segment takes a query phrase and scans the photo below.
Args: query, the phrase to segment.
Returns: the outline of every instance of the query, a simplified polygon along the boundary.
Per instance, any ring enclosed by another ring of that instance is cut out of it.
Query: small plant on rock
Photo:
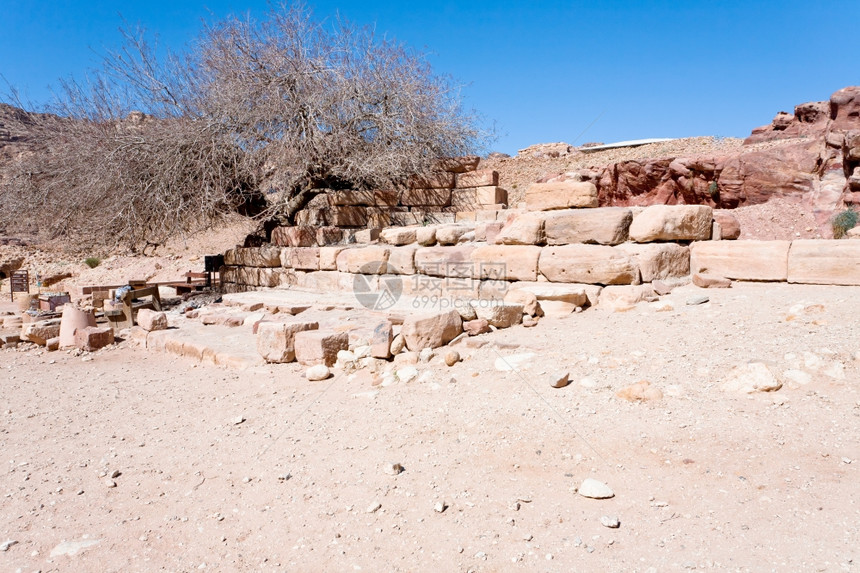
[[[95,257],[89,257],[84,260],[84,262],[88,267],[92,269],[97,267],[100,263],[101,262],[99,258]]]
[[[857,226],[858,222],[860,222],[860,214],[853,209],[848,209],[835,215],[831,222],[834,239],[840,239],[846,236],[847,232]]]

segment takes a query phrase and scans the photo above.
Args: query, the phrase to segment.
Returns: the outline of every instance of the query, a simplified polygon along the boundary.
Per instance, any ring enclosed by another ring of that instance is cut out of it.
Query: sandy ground
[[[375,388],[366,370],[320,382],[306,382],[298,365],[271,365],[238,372],[196,365],[188,359],[131,349],[124,344],[85,356],[37,350],[0,350],[3,404],[0,413],[0,541],[17,541],[0,554],[0,570],[7,571],[675,571],[693,569],[756,571],[860,571],[860,405],[855,318],[860,312],[858,288],[738,284],[728,290],[677,289],[662,301],[617,314],[599,309],[483,335],[484,347],[459,346],[464,360],[450,369],[437,357],[417,365],[421,381]],[[748,394],[723,388],[734,367],[752,360],[764,361],[784,384],[777,392]],[[645,379],[661,391],[663,399],[632,404],[615,396],[618,390]],[[614,489],[612,500],[586,499],[575,491],[590,476]],[[496,362],[524,352],[533,354],[521,372],[499,372]],[[573,384],[557,390],[547,384],[555,372],[569,372]],[[704,292],[711,302],[690,307],[686,301]],[[406,469],[395,477],[384,470],[390,461]],[[619,518],[619,529],[600,524],[602,516]],[[89,547],[62,544],[89,540]]]

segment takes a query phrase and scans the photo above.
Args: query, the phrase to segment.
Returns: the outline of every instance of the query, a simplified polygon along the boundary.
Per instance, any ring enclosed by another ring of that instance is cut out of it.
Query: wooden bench
[[[199,291],[207,288],[211,288],[216,282],[220,283],[219,273],[215,272],[212,273],[187,271],[184,276],[187,280],[184,282],[178,282],[168,283],[164,286],[175,288],[177,295],[180,295],[194,291]]]
[[[115,330],[133,327],[136,323],[136,316],[138,311],[145,308],[158,311],[162,310],[158,286],[133,289],[124,293],[119,302],[110,301],[106,300],[104,304],[104,315]],[[148,296],[150,300],[142,300]]]

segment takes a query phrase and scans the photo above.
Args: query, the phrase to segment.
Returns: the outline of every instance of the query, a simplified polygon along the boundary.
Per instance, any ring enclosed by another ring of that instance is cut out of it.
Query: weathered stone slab
[[[691,272],[718,275],[729,279],[749,281],[786,281],[788,276],[789,241],[745,241],[705,241],[692,243],[690,247],[690,264]]]
[[[294,343],[296,360],[301,364],[307,366],[322,364],[330,367],[334,365],[337,360],[337,353],[342,350],[349,350],[349,335],[345,332],[339,333],[317,330],[306,330],[295,334]]]
[[[715,223],[719,224],[721,232],[720,239],[725,240],[735,240],[739,238],[741,234],[741,229],[739,221],[730,211],[724,210],[715,210],[713,212],[713,218]]]
[[[598,194],[596,186],[590,182],[585,182],[568,180],[543,183],[535,183],[529,186],[526,192],[526,199],[527,209],[531,211],[539,211],[574,208],[593,208],[598,207]]]
[[[633,218],[631,210],[623,207],[605,207],[592,209],[576,209],[553,211],[545,214],[544,223],[544,229],[546,244],[551,245],[561,245],[577,243],[592,243],[608,245],[616,245],[627,241],[629,228]]]
[[[409,189],[402,191],[400,198],[401,204],[407,206],[446,206],[450,205],[451,199],[451,189]]]
[[[440,171],[445,171],[451,173],[463,173],[476,170],[481,158],[476,155],[468,155],[468,156],[445,158],[439,160],[437,166]]]
[[[522,322],[524,305],[512,302],[490,301],[474,301],[473,303],[478,319],[484,319],[491,325],[497,328],[507,328]]]
[[[499,182],[499,173],[494,170],[484,169],[458,174],[456,177],[456,187],[461,189],[473,187],[494,186],[498,186]]]
[[[337,258],[338,254],[347,248],[346,246],[331,246],[327,247],[319,247],[319,270],[332,271],[337,269]]]
[[[264,321],[257,325],[256,347],[258,352],[267,362],[280,363],[291,362],[295,360],[295,353],[294,340],[296,333],[308,330],[315,330],[319,328],[317,322],[270,322]]]
[[[366,208],[355,206],[330,207],[326,212],[326,217],[330,225],[341,227],[363,227],[367,225],[368,221],[368,213]]]
[[[149,309],[139,309],[136,318],[137,325],[147,332],[160,330],[164,330],[168,328],[168,319],[166,313]]]
[[[420,247],[416,244],[390,248],[388,261],[389,267],[389,271],[395,274],[408,275],[413,275],[416,271],[414,259],[415,253]]]
[[[674,243],[651,243],[647,244],[635,243],[626,243],[615,247],[630,255],[634,260],[639,268],[642,282],[647,282],[685,276],[690,273],[690,251],[688,247]]]
[[[321,227],[316,230],[316,244],[320,246],[335,245],[342,243],[344,240],[344,231],[338,227]]]
[[[319,270],[320,249],[316,247],[298,247],[290,249],[290,267],[297,270],[314,271]]]
[[[613,284],[632,284],[639,281],[639,270],[632,258],[624,252],[613,247],[598,245],[575,244],[563,246],[546,247],[542,249],[539,261],[539,272],[552,282],[579,283],[608,285]]]
[[[374,191],[346,190],[340,190],[328,193],[329,204],[333,206],[372,206],[376,205]]]
[[[260,267],[276,267],[281,266],[279,255],[281,248],[274,246],[264,246],[253,248],[236,248],[227,250],[224,255],[224,259],[225,265],[237,266]]]
[[[416,272],[426,275],[441,277],[472,277],[472,263],[471,256],[476,247],[471,245],[459,245],[457,246],[443,246],[422,248],[417,250],[414,256]]]
[[[295,226],[293,227],[278,227],[273,230],[271,236],[271,243],[276,246],[285,247],[307,247],[316,245],[316,227],[312,226]],[[258,265],[247,265],[250,266],[260,266]]]
[[[414,175],[410,177],[408,184],[410,189],[453,189],[455,182],[455,174],[445,171],[438,171],[421,175]]]
[[[88,326],[83,328],[77,328],[74,333],[74,346],[79,349],[92,352],[114,343],[114,330],[110,327]]]
[[[713,211],[711,207],[700,205],[653,205],[646,208],[634,218],[630,226],[629,233],[630,239],[636,242],[643,243],[658,241],[702,241],[710,239],[712,227]]]
[[[860,285],[860,242],[848,240],[794,240],[791,245],[788,255],[788,273],[787,280],[792,283],[834,285]]]
[[[487,205],[507,204],[507,191],[501,187],[495,186],[489,186],[487,187],[475,187],[460,189],[455,189],[452,193],[451,205],[458,208],[470,210],[474,210]]]
[[[495,242],[500,244],[511,245],[539,245],[545,242],[544,224],[545,218],[543,213],[525,213],[517,216],[505,224],[496,237]]]
[[[436,242],[441,245],[456,245],[464,235],[469,232],[474,231],[474,225],[464,224],[456,224],[454,225],[445,225],[437,227],[435,234]]]
[[[356,248],[347,249],[337,254],[337,267],[338,271],[356,274],[385,274],[390,253],[390,247],[373,245]]]
[[[49,319],[25,324],[23,326],[21,334],[22,339],[32,342],[41,346],[45,346],[48,340],[59,336],[61,324],[59,319]]]
[[[487,245],[478,247],[474,250],[471,256],[472,264],[472,277],[478,279],[484,279],[514,281],[536,281],[541,248],[533,245]]]
[[[436,348],[447,344],[462,332],[462,320],[460,314],[455,310],[441,312],[416,314],[406,317],[401,328],[401,333],[404,337],[407,348],[411,351],[419,351],[424,348]]]
[[[384,229],[380,232],[379,239],[381,241],[388,244],[397,246],[410,244],[416,242],[416,227],[392,227]]]

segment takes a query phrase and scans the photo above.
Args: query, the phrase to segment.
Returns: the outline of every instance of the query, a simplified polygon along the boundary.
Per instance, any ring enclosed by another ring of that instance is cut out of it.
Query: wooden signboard
[[[25,270],[21,271],[16,271],[11,274],[10,278],[11,294],[12,300],[14,300],[14,293],[18,292],[29,293],[29,278],[28,271]]]

